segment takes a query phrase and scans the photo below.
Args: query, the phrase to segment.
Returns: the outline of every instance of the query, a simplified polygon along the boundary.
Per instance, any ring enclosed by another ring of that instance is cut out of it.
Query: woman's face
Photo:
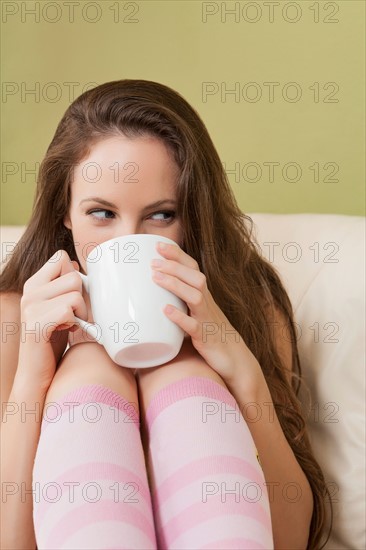
[[[64,225],[72,231],[75,248],[80,264],[85,273],[86,258],[95,246],[113,238],[130,234],[152,234],[161,235],[173,240],[182,247],[180,222],[176,216],[176,184],[178,173],[178,168],[163,142],[150,136],[131,139],[121,136],[104,139],[96,144],[91,150],[91,154],[75,167],[71,187],[71,202],[68,215],[64,219]]]

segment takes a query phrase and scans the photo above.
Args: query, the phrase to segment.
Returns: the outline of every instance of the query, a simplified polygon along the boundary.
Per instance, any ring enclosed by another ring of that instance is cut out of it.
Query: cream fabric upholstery
[[[324,472],[332,498],[334,510],[334,519],[332,535],[327,545],[328,550],[366,549],[365,524],[365,283],[365,218],[359,217],[332,215],[290,214],[284,215],[252,214],[261,250],[279,272],[293,305],[295,318],[298,328],[298,346],[304,379],[309,389],[309,394],[304,388],[300,395],[305,410],[309,410],[308,419],[309,432],[315,455]]]
[[[323,469],[332,497],[335,515],[332,534],[327,546],[327,550],[366,549],[365,524],[365,340],[365,219],[360,217],[318,214],[266,214],[252,213],[256,236],[262,253],[278,271],[293,305],[298,331],[298,344],[304,379],[309,391],[303,386],[301,400],[306,411],[310,436],[316,458]],[[1,227],[1,259],[12,250],[24,227]]]

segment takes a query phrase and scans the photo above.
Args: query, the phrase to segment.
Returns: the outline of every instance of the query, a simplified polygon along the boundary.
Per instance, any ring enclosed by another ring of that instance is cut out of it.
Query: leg
[[[152,399],[161,389],[174,382],[193,376],[206,377],[226,388],[226,385],[223,380],[203,359],[193,346],[190,339],[186,337],[179,353],[173,360],[161,366],[144,369],[136,370],[136,377],[138,384],[140,399],[140,407],[145,416]]]
[[[242,549],[273,548],[273,543],[269,501],[264,476],[256,457],[256,448],[250,432],[236,402],[221,378],[199,355],[189,340],[184,342],[181,351],[175,359],[163,366],[138,370],[137,375],[145,435],[144,444],[152,497],[157,540],[159,549],[197,549],[209,548]]]
[[[33,486],[35,490],[33,517],[38,549],[133,549],[156,549],[155,536],[151,501],[139,428],[139,412],[136,382],[132,371],[118,366],[109,357],[102,346],[96,343],[81,343],[68,349],[60,363],[46,397],[40,436],[33,472]]]

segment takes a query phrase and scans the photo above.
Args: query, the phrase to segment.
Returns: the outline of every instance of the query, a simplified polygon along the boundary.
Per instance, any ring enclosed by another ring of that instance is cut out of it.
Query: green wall
[[[2,146],[1,225],[24,224],[29,220],[35,188],[35,168],[42,158],[60,119],[71,100],[88,88],[107,81],[126,78],[140,78],[161,82],[179,91],[200,113],[224,163],[241,209],[246,212],[365,214],[365,179],[364,42],[365,2],[356,0],[320,1],[244,1],[240,2],[160,1],[109,1],[91,2],[80,0],[76,2],[52,1],[2,2]]]

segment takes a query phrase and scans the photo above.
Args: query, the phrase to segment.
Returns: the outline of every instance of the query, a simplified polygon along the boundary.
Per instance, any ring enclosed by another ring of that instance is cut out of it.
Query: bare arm
[[[257,393],[243,403],[242,395],[246,392],[238,378],[229,389],[235,398],[246,421],[256,446],[266,482],[269,496],[274,542],[275,549],[304,550],[307,546],[310,525],[313,509],[313,498],[311,489],[308,481],[284,435],[273,405],[270,393],[265,381]],[[249,403],[255,404],[255,406],[245,406]]]
[[[40,435],[42,412],[45,399],[45,394],[29,386],[29,382],[16,374],[13,386],[8,402],[4,403],[4,413],[1,428],[1,469],[2,491],[2,523],[1,548],[5,550],[27,550],[36,548],[36,542],[33,523],[32,476],[33,464]]]
[[[32,480],[34,461],[39,440],[43,409],[48,389],[52,381],[56,367],[66,347],[68,330],[62,328],[73,324],[73,310],[79,311],[79,315],[84,316],[86,308],[78,288],[80,287],[80,278],[73,275],[73,268],[65,252],[57,262],[48,262],[24,284],[23,295],[1,294],[1,318],[2,332],[1,359],[1,405],[2,411],[1,434],[1,471],[2,493],[1,515],[2,519],[1,546],[3,550],[36,549],[36,542],[33,521],[33,511]],[[61,327],[57,333],[46,332],[46,327]]]
[[[36,402],[40,401],[39,410],[42,405],[42,400],[37,392],[30,391],[30,387],[22,386],[22,380],[16,375],[18,366],[20,335],[20,303],[21,295],[12,294],[1,294],[1,330],[2,334],[1,349],[1,471],[2,492],[1,513],[2,520],[1,543],[1,549],[35,549],[36,545],[32,515],[32,496],[24,491],[31,488],[33,462],[39,438],[39,419],[33,414],[25,413],[35,408]]]
[[[276,413],[269,389],[259,365],[257,383],[251,387],[249,393],[242,376],[236,375],[231,381],[225,380],[226,385],[236,400],[246,421],[256,446],[266,482],[269,497],[274,541],[274,549],[279,550],[304,550],[307,546],[310,526],[313,510],[313,497],[311,488],[306,476],[299,464],[284,434]],[[278,350],[290,374],[291,368],[291,344],[283,339],[277,339]],[[284,321],[279,319],[278,328],[282,329]],[[280,338],[281,330],[276,330],[276,336]],[[246,369],[244,364],[241,369]]]

